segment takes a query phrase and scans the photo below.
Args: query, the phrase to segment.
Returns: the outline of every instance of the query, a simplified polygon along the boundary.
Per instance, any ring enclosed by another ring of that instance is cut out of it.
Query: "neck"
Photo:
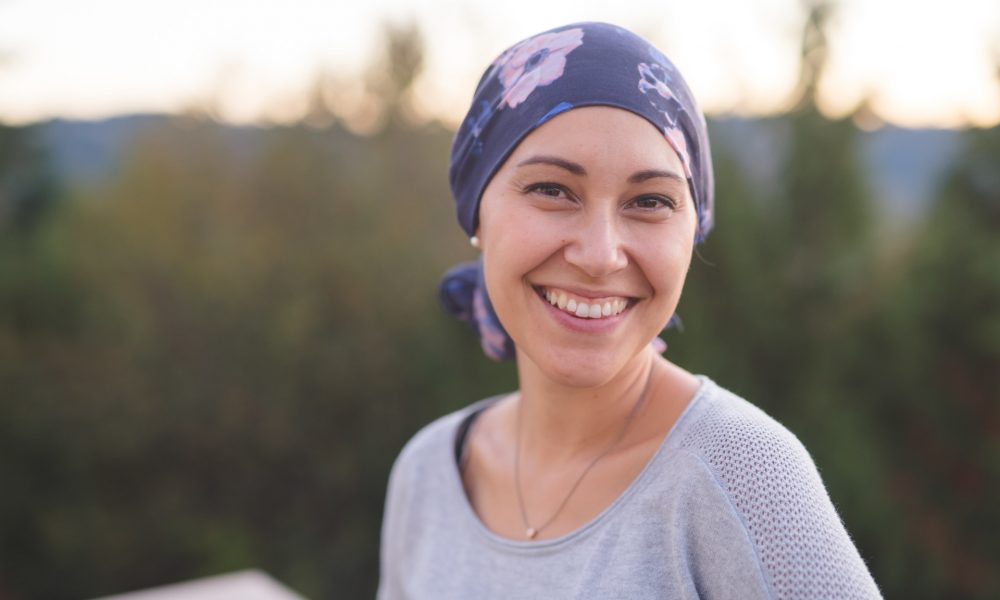
[[[638,410],[632,419],[638,418],[644,407],[637,404],[660,359],[651,349],[638,355],[610,380],[596,387],[576,387],[552,380],[531,363],[529,359],[518,357],[520,388],[519,402],[521,435],[523,450],[542,462],[562,463],[589,458],[594,450],[604,447],[620,434],[634,408]]]

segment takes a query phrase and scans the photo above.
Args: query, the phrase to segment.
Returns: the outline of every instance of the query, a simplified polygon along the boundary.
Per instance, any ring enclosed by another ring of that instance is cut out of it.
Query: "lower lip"
[[[536,294],[540,301],[556,321],[567,328],[577,332],[595,334],[607,333],[616,328],[630,311],[632,307],[628,307],[622,312],[616,315],[595,319],[576,317],[553,305],[542,297]]]

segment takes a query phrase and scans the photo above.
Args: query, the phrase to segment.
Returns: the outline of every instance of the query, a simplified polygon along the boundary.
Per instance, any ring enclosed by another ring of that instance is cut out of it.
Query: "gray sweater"
[[[390,476],[382,534],[379,600],[414,599],[628,599],[881,598],[877,586],[840,520],[808,452],[792,433],[753,405],[702,376],[698,392],[642,472],[614,503],[586,525],[562,537],[539,541],[515,541],[496,536],[481,523],[465,495],[456,459],[456,435],[465,420],[497,399],[483,400],[435,421],[416,434],[399,454]]]

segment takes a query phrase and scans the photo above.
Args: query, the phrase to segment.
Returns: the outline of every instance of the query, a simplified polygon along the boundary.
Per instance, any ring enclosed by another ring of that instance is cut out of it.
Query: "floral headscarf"
[[[697,212],[696,244],[703,241],[713,226],[713,175],[705,121],[681,75],[667,58],[644,39],[618,26],[597,22],[583,22],[559,27],[523,40],[502,53],[487,69],[478,84],[471,107],[454,138],[449,169],[449,179],[460,225],[471,238],[476,232],[481,195],[492,177],[524,137],[551,118],[573,108],[598,105],[617,107],[647,119],[663,134],[682,162]],[[514,345],[497,318],[485,288],[481,260],[457,266],[446,273],[439,290],[443,307],[450,313],[476,327],[484,352],[496,361],[514,357]]]

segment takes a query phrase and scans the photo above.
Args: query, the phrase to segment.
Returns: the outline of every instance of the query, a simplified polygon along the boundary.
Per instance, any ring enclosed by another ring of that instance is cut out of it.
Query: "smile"
[[[617,296],[613,296],[601,298],[585,298],[555,287],[535,287],[539,294],[553,306],[564,312],[579,318],[597,320],[617,316],[626,310],[630,304],[629,298]]]

